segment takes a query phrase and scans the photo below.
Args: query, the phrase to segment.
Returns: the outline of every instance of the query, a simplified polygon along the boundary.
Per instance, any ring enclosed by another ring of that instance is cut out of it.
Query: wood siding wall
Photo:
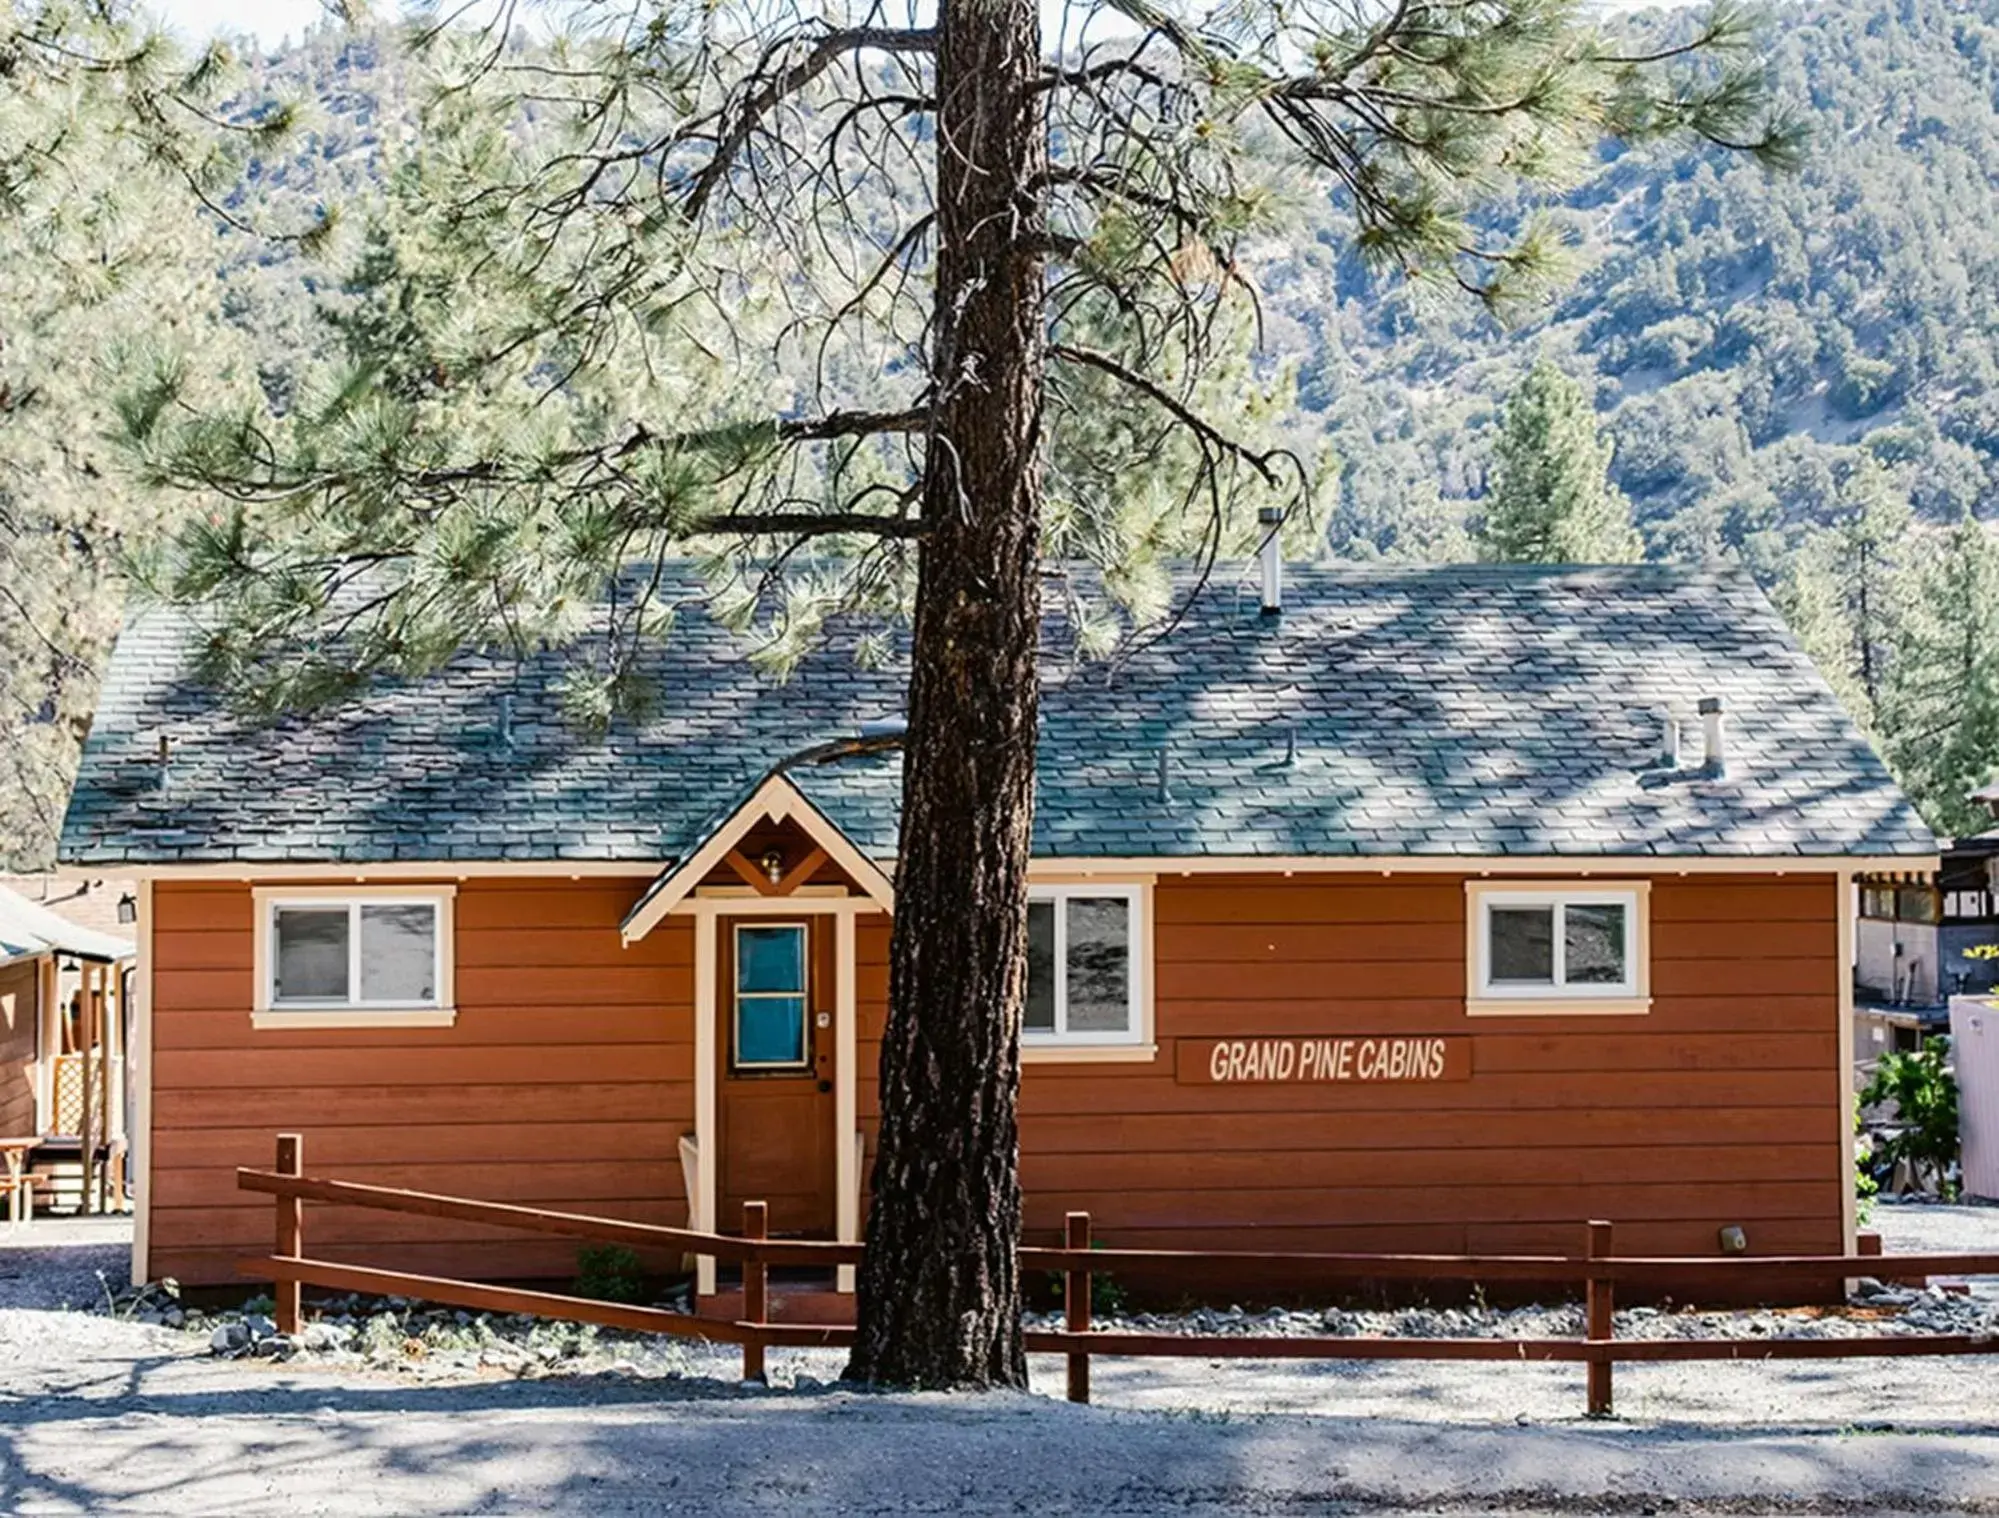
[[[1503,1252],[1577,1249],[1583,1219],[1613,1219],[1620,1248],[1639,1253],[1715,1253],[1722,1225],[1743,1225],[1755,1253],[1838,1249],[1844,1146],[1839,1104],[1836,886],[1832,878],[1659,877],[1651,888],[1653,1009],[1646,1016],[1466,1017],[1464,888],[1459,877],[1162,879],[1155,897],[1158,1057],[1151,1066],[1028,1066],[1023,1077],[1022,1140],[1028,1227],[1052,1238],[1066,1209],[1088,1207],[1101,1237],[1143,1246]],[[1365,1085],[1176,1085],[1175,1039],[1304,1035],[1468,1035],[1473,1076],[1467,1081]]]
[[[37,1131],[35,1090],[39,1015],[40,960],[29,959],[0,967],[0,1135],[25,1136]]]
[[[1582,1219],[1608,1216],[1632,1252],[1714,1253],[1722,1225],[1744,1226],[1754,1252],[1837,1250],[1845,1144],[1839,1099],[1837,893],[1833,877],[1657,877],[1651,890],[1653,1010],[1643,1017],[1466,1017],[1464,883],[1459,877],[1168,877],[1155,887],[1156,1058],[1149,1063],[1027,1066],[1022,1082],[1023,1175],[1030,1233],[1052,1239],[1066,1210],[1087,1207],[1106,1242],[1141,1246],[1544,1251],[1574,1248]],[[251,909],[247,886],[157,886],[154,1272],[192,1281],[229,1281],[237,1255],[267,1250],[270,1207],[234,1192],[234,1166],[267,1163],[273,1132],[304,1131],[311,1171],[678,1223],[686,1216],[676,1141],[692,1128],[691,926],[673,919],[628,951],[615,930],[643,880],[464,882],[459,893],[458,1026],[444,1030],[252,1033],[248,1022]],[[1220,1086],[1175,1081],[1176,1039],[1417,1034],[1468,1037],[1473,1077],[1431,1084]],[[499,1276],[570,1275],[574,1249],[490,1232],[312,1207],[307,1225],[315,1250],[427,1270]],[[879,1048],[887,996],[887,919],[858,920],[858,1110],[873,1163]]]
[[[302,1132],[310,1171],[346,1178],[674,1224],[687,1220],[677,1140],[693,1126],[692,930],[670,921],[632,949],[621,947],[617,925],[647,881],[560,878],[461,882],[457,898],[457,1025],[446,1029],[251,1030],[253,905],[249,887],[160,882],[155,888],[153,1120],[155,1125],[151,1274],[193,1282],[233,1281],[238,1256],[270,1250],[271,1204],[235,1189],[236,1166],[269,1166],[276,1131]],[[308,1207],[308,1238],[314,1253],[423,1271],[504,1278],[575,1275],[575,1245],[508,1232],[348,1209]]]

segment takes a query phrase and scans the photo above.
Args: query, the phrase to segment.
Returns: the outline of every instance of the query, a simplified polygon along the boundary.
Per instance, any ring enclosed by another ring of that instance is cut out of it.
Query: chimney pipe
[[[1662,728],[1662,746],[1659,758],[1660,768],[1670,771],[1678,771],[1682,762],[1682,740],[1681,723],[1678,716],[1669,709],[1661,712]]]
[[[1283,510],[1275,507],[1264,507],[1259,510],[1258,521],[1263,533],[1259,549],[1261,577],[1261,608],[1263,616],[1281,615],[1283,564],[1280,536],[1284,518]]]
[[[1727,764],[1724,703],[1720,697],[1707,697],[1700,700],[1697,708],[1702,720],[1704,735],[1704,759],[1702,773],[1705,778],[1716,779],[1726,777]]]

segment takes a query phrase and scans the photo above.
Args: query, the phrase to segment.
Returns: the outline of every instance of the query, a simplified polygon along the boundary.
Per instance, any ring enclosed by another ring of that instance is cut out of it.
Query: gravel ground
[[[0,1231],[0,1512],[142,1511],[167,1513],[746,1512],[781,1503],[790,1513],[991,1511],[1220,1513],[1414,1509],[1642,1512],[1656,1510],[1999,1511],[1999,1419],[1991,1412],[1999,1365],[1975,1359],[1619,1367],[1617,1423],[1584,1422],[1580,1366],[1097,1360],[1093,1408],[1060,1402],[1061,1362],[1034,1364],[1036,1396],[982,1399],[866,1395],[828,1386],[841,1365],[834,1353],[774,1352],[771,1391],[738,1388],[734,1352],[575,1337],[532,1365],[385,1370],[367,1363],[213,1357],[206,1335],[69,1310],[102,1297],[97,1270],[122,1283],[126,1256],[115,1220]],[[1873,1219],[1892,1251],[1999,1245],[1999,1208],[1881,1206]]]
[[[1877,1200],[1866,1226],[1881,1235],[1885,1252],[1926,1253],[1967,1252],[1999,1248],[1999,1204],[1982,1202],[1955,1204],[1901,1202],[1883,1198]],[[1968,1283],[1974,1296],[1999,1300],[1999,1278],[1981,1278]]]

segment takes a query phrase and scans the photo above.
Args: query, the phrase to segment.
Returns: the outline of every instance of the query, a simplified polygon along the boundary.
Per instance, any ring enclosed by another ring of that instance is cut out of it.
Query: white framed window
[[[255,1004],[252,1011],[253,1026],[264,1028],[394,1026],[444,1026],[456,1021],[453,994],[453,887],[427,886],[332,890],[316,887],[256,888]]]
[[[1030,884],[1028,919],[1028,963],[1022,1027],[1023,1058],[1029,1062],[1066,1059],[1150,1059],[1153,1055],[1149,964],[1150,890],[1143,884]]]
[[[1473,1015],[1600,1014],[1641,1013],[1649,1009],[1649,887],[1643,882],[1604,885],[1591,882],[1499,883],[1476,881],[1467,884],[1467,1012]]]

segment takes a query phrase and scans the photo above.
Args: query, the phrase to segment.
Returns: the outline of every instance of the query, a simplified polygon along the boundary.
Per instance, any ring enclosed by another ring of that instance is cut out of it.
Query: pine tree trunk
[[[1024,1386],[1017,1245],[1021,1219],[1017,1148],[1018,1026],[1025,974],[1026,885],[1037,734],[1043,310],[1039,176],[1046,144],[1033,90],[1040,64],[1036,0],[943,0],[937,61],[937,277],[933,345],[938,417],[928,453],[891,953],[889,1014],[881,1055],[881,1119],[850,1378],[881,1384],[938,1387]]]

